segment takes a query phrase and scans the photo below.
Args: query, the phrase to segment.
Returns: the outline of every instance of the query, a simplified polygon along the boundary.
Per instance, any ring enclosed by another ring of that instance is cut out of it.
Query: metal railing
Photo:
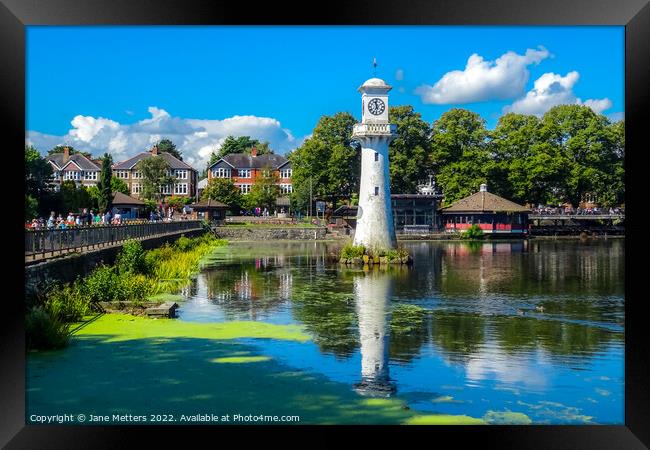
[[[70,252],[99,248],[121,243],[130,239],[141,239],[185,231],[190,231],[203,228],[203,222],[199,220],[182,220],[184,221],[161,222],[154,222],[135,224],[78,227],[62,229],[47,229],[25,230],[25,257],[35,259],[39,256],[43,257]]]

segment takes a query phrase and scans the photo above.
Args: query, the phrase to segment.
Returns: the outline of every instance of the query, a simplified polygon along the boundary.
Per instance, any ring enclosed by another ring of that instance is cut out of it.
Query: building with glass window
[[[208,167],[208,184],[212,178],[224,178],[231,179],[235,185],[239,188],[242,194],[248,194],[258,179],[269,173],[275,173],[278,178],[277,183],[279,187],[280,195],[278,199],[278,205],[285,201],[293,190],[293,187],[291,179],[292,175],[291,163],[283,156],[275,154],[268,154],[258,155],[257,151],[254,147],[249,154],[243,153],[229,154],[218,160]]]
[[[529,230],[528,221],[529,209],[504,198],[488,192],[486,184],[481,184],[479,192],[464,198],[441,210],[444,227],[447,232],[463,232],[475,224],[479,226],[485,234],[498,235],[527,235]]]
[[[55,191],[59,189],[62,182],[68,180],[74,181],[77,186],[82,185],[88,187],[96,185],[99,180],[99,176],[101,168],[97,163],[80,153],[76,153],[70,154],[70,147],[64,147],[63,153],[56,153],[46,156],[45,159],[52,167],[53,171],[53,183]]]
[[[175,177],[176,181],[174,184],[162,187],[161,190],[163,197],[171,196],[194,197],[197,195],[197,187],[198,171],[186,163],[178,159],[169,153],[165,152],[159,152],[157,146],[153,146],[150,151],[140,153],[125,161],[116,163],[112,166],[113,176],[122,179],[129,187],[130,195],[138,199],[142,191],[142,177],[136,166],[141,160],[152,157],[160,157],[166,160],[169,166],[169,175]]]

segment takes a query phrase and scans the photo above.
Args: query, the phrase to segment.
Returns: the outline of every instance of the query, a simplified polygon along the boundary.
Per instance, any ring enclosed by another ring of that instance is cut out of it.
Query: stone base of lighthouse
[[[396,248],[396,238],[394,226],[390,192],[390,182],[388,158],[388,146],[393,136],[389,135],[377,136],[362,135],[357,137],[361,144],[361,169],[359,201],[356,228],[354,238],[354,245],[363,245],[366,249],[376,252],[382,250],[388,250]]]

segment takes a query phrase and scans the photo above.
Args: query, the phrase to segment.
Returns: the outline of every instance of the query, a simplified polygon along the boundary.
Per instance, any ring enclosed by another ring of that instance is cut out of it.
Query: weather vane
[[[374,76],[376,76],[376,72],[377,64],[376,57],[374,57],[373,60],[373,64]]]

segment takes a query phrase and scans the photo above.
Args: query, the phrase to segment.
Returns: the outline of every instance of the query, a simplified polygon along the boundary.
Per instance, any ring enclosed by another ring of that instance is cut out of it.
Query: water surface
[[[214,253],[210,263],[184,293],[187,297],[178,310],[179,320],[207,322],[246,320],[302,325],[313,339],[307,343],[251,339],[247,344],[291,367],[343,382],[362,396],[402,398],[411,408],[425,412],[489,417],[492,423],[515,421],[509,412],[524,413],[535,423],[568,424],[586,423],[617,424],[624,423],[624,239],[585,241],[522,241],[470,244],[462,242],[405,242],[415,261],[412,267],[364,270],[343,268],[329,258],[340,244],[319,242],[289,243],[235,243]]]

